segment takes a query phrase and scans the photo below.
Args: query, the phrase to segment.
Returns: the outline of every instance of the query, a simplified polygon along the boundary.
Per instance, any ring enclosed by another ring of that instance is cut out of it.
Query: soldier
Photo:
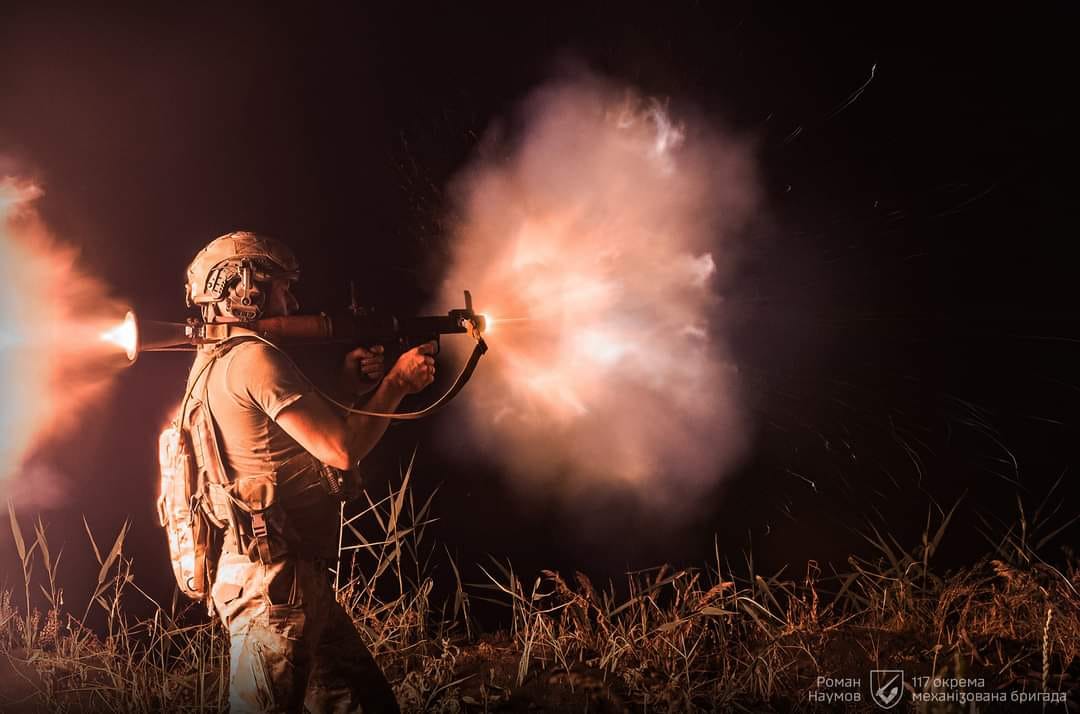
[[[379,442],[390,420],[353,414],[345,416],[318,393],[287,357],[272,346],[255,339],[239,339],[215,350],[203,349],[197,355],[187,387],[204,393],[218,436],[232,508],[211,592],[212,604],[231,635],[230,707],[232,712],[316,712],[397,712],[394,693],[336,598],[326,573],[336,557],[340,500],[331,496],[324,482],[328,468],[348,473]],[[207,322],[241,322],[293,313],[299,307],[289,288],[299,277],[297,258],[281,241],[238,231],[216,238],[197,255],[187,270],[187,304],[198,306]],[[383,413],[395,411],[404,396],[422,390],[434,380],[433,342],[404,353],[385,375],[382,347],[354,349],[344,360],[347,379],[355,394],[368,393],[363,409]]]

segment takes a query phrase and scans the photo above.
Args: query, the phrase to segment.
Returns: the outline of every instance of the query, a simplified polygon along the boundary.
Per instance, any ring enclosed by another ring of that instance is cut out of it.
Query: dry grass
[[[849,559],[847,571],[824,574],[814,562],[797,578],[758,574],[749,555],[736,572],[717,550],[714,561],[701,569],[662,568],[627,574],[625,583],[599,589],[581,572],[571,578],[546,570],[528,584],[509,565],[494,560],[480,567],[486,582],[466,586],[452,558],[454,595],[436,611],[431,603],[433,560],[444,555],[425,541],[432,497],[418,506],[409,487],[411,467],[398,487],[346,522],[340,573],[334,575],[339,596],[390,677],[406,711],[524,711],[531,706],[560,711],[794,711],[814,709],[805,698],[818,676],[863,677],[870,668],[904,668],[911,675],[985,676],[989,687],[1060,691],[1077,687],[1080,655],[1080,566],[1067,549],[1055,568],[1038,555],[1061,532],[1027,518],[1021,508],[1016,524],[991,542],[992,552],[977,563],[953,573],[937,574],[931,565],[956,508],[929,518],[921,541],[910,549],[872,528],[865,535],[876,557]],[[0,593],[0,711],[219,711],[226,703],[226,638],[221,627],[190,606],[152,604],[153,616],[133,621],[124,616],[127,598],[149,599],[134,582],[131,562],[123,553],[126,523],[104,555],[87,527],[92,550],[101,571],[81,618],[66,609],[55,579],[60,555],[50,552],[43,525],[38,521],[31,541],[11,511],[11,522],[22,565],[23,589]],[[509,631],[479,635],[470,612],[475,599],[491,599],[510,608]],[[94,632],[84,625],[92,608],[103,613],[104,629]]]

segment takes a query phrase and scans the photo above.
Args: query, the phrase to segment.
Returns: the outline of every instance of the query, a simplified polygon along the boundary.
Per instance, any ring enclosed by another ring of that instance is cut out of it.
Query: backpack
[[[160,492],[157,504],[159,523],[165,531],[175,579],[181,592],[195,601],[207,601],[225,528],[236,523],[234,504],[227,490],[229,479],[223,463],[212,416],[207,403],[209,375],[215,361],[237,342],[231,341],[219,346],[188,387],[177,414],[161,433],[159,439]],[[203,379],[201,397],[192,398],[200,379]]]

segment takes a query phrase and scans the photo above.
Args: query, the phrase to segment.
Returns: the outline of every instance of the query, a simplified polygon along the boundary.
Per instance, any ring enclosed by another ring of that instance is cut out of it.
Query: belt
[[[284,557],[298,561],[309,562],[317,569],[334,569],[337,565],[337,557],[316,557],[300,552],[290,552]],[[238,548],[231,542],[231,538],[226,537],[226,540],[222,548],[222,554],[239,555],[250,558],[250,556],[242,550]],[[252,562],[259,562],[257,558]]]

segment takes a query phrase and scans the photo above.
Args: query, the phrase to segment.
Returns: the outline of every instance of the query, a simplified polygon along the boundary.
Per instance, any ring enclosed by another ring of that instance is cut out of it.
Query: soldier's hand
[[[435,341],[431,341],[423,344],[402,354],[388,374],[388,379],[398,385],[408,393],[416,393],[427,387],[434,381],[435,369],[435,360],[433,356],[437,349]]]
[[[386,372],[384,357],[385,350],[381,344],[368,349],[363,347],[356,348],[345,356],[344,377],[348,390],[359,395],[368,392],[382,379]]]

